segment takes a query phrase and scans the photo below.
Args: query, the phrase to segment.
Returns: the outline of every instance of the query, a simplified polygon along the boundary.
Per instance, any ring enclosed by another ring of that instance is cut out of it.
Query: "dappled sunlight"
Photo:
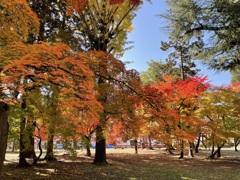
[[[71,156],[63,152],[56,155],[57,161],[51,162],[45,162],[37,164],[37,166],[30,168],[16,168],[17,160],[17,155],[13,156],[6,155],[7,159],[15,159],[15,161],[4,165],[4,176],[8,179],[16,179],[20,177],[23,179],[29,179],[30,176],[33,179],[55,179],[62,180],[69,179],[73,180],[82,179],[124,179],[128,180],[131,179],[186,179],[191,180],[198,179],[196,180],[216,179],[216,176],[223,180],[228,179],[234,180],[235,179],[240,178],[239,174],[235,173],[239,171],[240,159],[240,154],[231,152],[233,151],[223,150],[224,158],[213,160],[206,159],[206,155],[208,151],[202,150],[192,158],[187,157],[181,160],[178,159],[179,155],[177,151],[174,151],[174,155],[167,155],[164,150],[157,150],[153,151],[146,149],[139,149],[139,154],[134,154],[134,149],[119,149],[115,151],[114,149],[108,150],[109,154],[107,156],[108,165],[102,166],[97,166],[92,164],[93,160],[93,157],[88,157],[84,156],[84,152],[78,154],[74,162]]]

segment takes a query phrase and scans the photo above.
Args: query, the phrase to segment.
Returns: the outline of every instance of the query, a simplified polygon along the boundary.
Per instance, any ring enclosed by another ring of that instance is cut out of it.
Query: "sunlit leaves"
[[[26,1],[27,0],[5,0],[0,2],[0,8],[1,9],[0,16],[0,46],[2,46],[2,43],[5,43],[13,41],[19,41],[18,37],[19,38],[23,40],[21,41],[26,40],[26,39],[29,34],[30,33],[37,34],[39,24],[38,19],[35,13],[31,10]]]
[[[189,78],[185,80],[177,79],[168,76],[164,76],[165,81],[160,81],[157,83],[153,83],[149,86],[145,86],[145,102],[143,107],[147,118],[151,122],[153,122],[153,129],[155,132],[155,137],[159,139],[168,142],[172,139],[161,139],[164,138],[174,138],[176,139],[193,141],[194,137],[197,135],[196,130],[198,126],[201,126],[201,120],[194,115],[194,111],[197,109],[199,100],[202,96],[204,91],[209,87],[205,77]],[[170,136],[166,136],[167,133]]]

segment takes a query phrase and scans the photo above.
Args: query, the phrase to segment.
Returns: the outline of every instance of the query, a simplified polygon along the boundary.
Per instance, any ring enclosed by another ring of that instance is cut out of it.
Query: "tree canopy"
[[[240,63],[239,56],[239,51],[240,39],[239,41],[240,30],[239,21],[240,13],[239,9],[240,5],[240,1],[226,0],[221,1],[209,0],[205,1],[185,0],[177,1],[179,0],[166,0],[168,7],[169,5],[169,10],[164,14],[159,15],[169,21],[166,27],[170,34],[170,38],[174,40],[181,38],[195,42],[195,48],[192,49],[193,53],[195,59],[200,59],[210,67],[219,70],[223,70],[234,69]]]

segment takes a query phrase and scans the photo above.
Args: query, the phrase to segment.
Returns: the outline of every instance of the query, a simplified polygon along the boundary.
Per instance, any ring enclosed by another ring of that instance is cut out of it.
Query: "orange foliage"
[[[95,84],[92,71],[84,65],[83,60],[87,62],[88,57],[83,54],[80,57],[73,54],[68,46],[63,44],[57,44],[51,45],[47,43],[42,43],[40,44],[35,44],[32,46],[28,46],[30,52],[24,55],[14,62],[6,66],[3,71],[7,75],[1,78],[5,91],[11,93],[11,94],[17,91],[27,97],[30,92],[34,89],[43,87],[47,87],[50,85],[58,87],[59,91],[57,110],[61,112],[63,117],[67,122],[63,125],[67,128],[68,123],[78,125],[86,124],[83,126],[79,126],[78,131],[84,132],[85,127],[90,124],[97,124],[99,113],[102,108],[101,104],[96,99],[97,92],[94,89]],[[9,99],[5,99],[5,101],[11,101],[15,96],[11,95]]]
[[[194,137],[198,135],[196,129],[202,124],[201,120],[194,115],[194,110],[197,108],[199,99],[201,98],[202,94],[209,86],[205,77],[189,78],[185,80],[177,79],[173,79],[172,77],[166,76],[165,81],[161,81],[150,85],[145,87],[145,93],[144,112],[146,117],[150,123],[152,128],[150,129],[156,133],[155,138],[165,142],[169,142],[173,138],[175,139],[193,141]],[[171,139],[163,139],[165,138],[171,138]]]
[[[91,1],[89,0],[66,0],[68,4],[69,8],[68,7],[68,12],[70,15],[75,11],[79,13],[81,13],[86,5],[87,5],[88,1]],[[109,3],[110,5],[121,4],[125,1],[129,1],[132,5],[136,6],[140,5],[142,1],[140,0],[109,0]]]

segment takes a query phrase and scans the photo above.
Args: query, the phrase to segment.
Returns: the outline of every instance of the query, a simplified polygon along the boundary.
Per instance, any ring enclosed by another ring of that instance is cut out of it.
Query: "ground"
[[[138,154],[134,154],[134,149],[107,149],[107,159],[109,164],[105,166],[97,166],[92,164],[93,160],[93,156],[91,158],[84,156],[85,151],[78,151],[77,157],[73,162],[71,157],[66,152],[60,151],[56,152],[57,161],[53,162],[48,162],[42,161],[36,166],[28,168],[16,168],[18,155],[15,153],[7,153],[4,169],[4,178],[7,180],[36,180],[40,179],[45,180],[94,180],[103,180],[107,179],[116,180],[133,180],[137,179],[150,180],[158,180],[165,179],[172,180],[176,179],[199,180],[240,180],[240,152],[235,152],[231,149],[224,149],[222,153],[222,157],[215,160],[206,159],[210,152],[209,150],[200,150],[200,154],[195,154],[194,158],[187,157],[181,160],[178,159],[178,154],[174,155],[169,155],[163,150],[155,149],[157,150],[140,149]]]

